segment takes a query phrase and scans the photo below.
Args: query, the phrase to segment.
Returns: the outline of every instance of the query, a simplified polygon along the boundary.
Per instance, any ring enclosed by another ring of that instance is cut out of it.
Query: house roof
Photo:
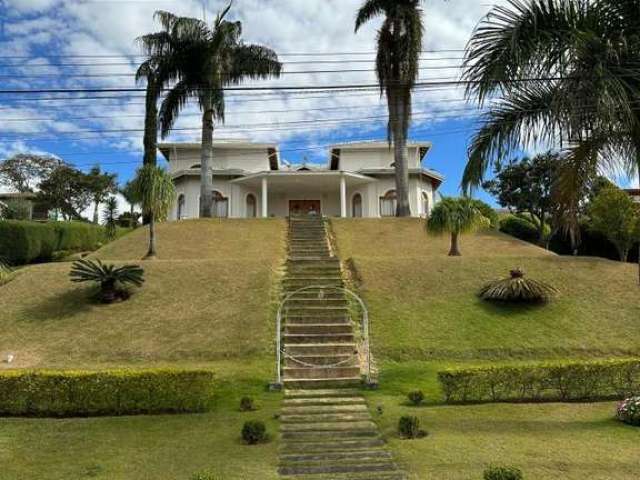
[[[629,195],[634,196],[640,196],[640,189],[625,189],[625,190]]]
[[[7,200],[22,199],[31,200],[36,198],[36,194],[32,192],[0,192],[0,200]]]
[[[435,188],[438,188],[444,181],[445,177],[439,173],[433,170],[423,168],[409,169],[409,175],[416,175],[420,174],[425,176],[429,178],[433,183]],[[386,176],[395,175],[395,168],[373,168],[371,169],[362,169],[357,172],[365,175],[374,177],[379,176]]]

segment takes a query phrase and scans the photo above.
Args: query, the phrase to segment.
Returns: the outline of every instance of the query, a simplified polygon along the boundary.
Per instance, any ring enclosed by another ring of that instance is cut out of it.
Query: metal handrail
[[[349,289],[342,287],[323,285],[314,285],[301,288],[288,294],[281,302],[276,315],[276,385],[282,386],[281,358],[282,312],[284,307],[293,296],[307,290],[319,289],[339,291],[346,293],[358,302],[362,310],[362,332],[366,366],[366,380],[367,384],[371,384],[371,365],[370,350],[369,327],[369,319],[368,310],[364,302],[359,296]]]

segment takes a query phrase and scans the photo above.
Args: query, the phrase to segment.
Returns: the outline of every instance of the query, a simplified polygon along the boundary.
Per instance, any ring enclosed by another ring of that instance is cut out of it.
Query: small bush
[[[213,373],[205,370],[159,369],[139,370],[65,371],[0,371],[0,415],[57,417],[142,414],[157,413],[203,412],[210,408],[213,397]]]
[[[248,421],[244,423],[241,434],[243,439],[246,444],[250,445],[254,445],[258,443],[262,442],[266,440],[266,427],[264,423],[260,421]]]
[[[535,224],[525,218],[511,215],[504,218],[500,221],[500,231],[517,238],[532,243],[538,243],[538,229]],[[545,227],[545,235],[549,235],[550,231],[548,227]]]
[[[482,201],[477,199],[473,199],[472,202],[476,209],[480,211],[484,217],[488,219],[490,224],[490,227],[496,229],[499,227],[499,216],[495,209],[486,203]]]
[[[420,422],[417,416],[402,416],[399,420],[398,427],[398,431],[401,437],[407,439],[411,439],[420,438],[426,436],[426,432],[420,429]]]
[[[523,270],[519,269],[510,270],[510,277],[496,280],[486,283],[481,289],[477,295],[482,299],[488,301],[527,304],[537,304],[549,302],[558,292],[556,288],[549,284],[534,279],[526,278]]]
[[[640,360],[612,360],[597,362],[578,362],[484,368],[454,369],[439,372],[438,375],[447,403],[453,403],[512,401],[516,402],[533,401],[585,401],[621,399],[640,391]]]
[[[222,476],[214,473],[208,472],[200,472],[193,474],[190,478],[190,480],[222,480]]]
[[[618,405],[617,412],[617,418],[621,421],[630,425],[636,426],[640,426],[640,396],[635,396],[627,399],[622,402]]]
[[[424,401],[425,396],[423,392],[419,390],[417,390],[409,393],[407,396],[410,403],[415,406],[421,406]]]
[[[129,284],[139,287],[144,283],[144,270],[140,267],[136,265],[126,265],[118,267],[112,264],[104,264],[100,261],[82,259],[74,262],[70,274],[71,282],[97,282],[100,286],[100,290],[97,299],[103,303],[112,303],[118,300],[125,300],[129,298],[130,294],[127,288]]]
[[[485,469],[483,476],[483,480],[522,480],[523,476],[522,471],[514,467],[500,467],[492,466]]]
[[[244,412],[251,411],[255,410],[254,400],[250,397],[245,396],[241,398],[240,403],[240,411]]]

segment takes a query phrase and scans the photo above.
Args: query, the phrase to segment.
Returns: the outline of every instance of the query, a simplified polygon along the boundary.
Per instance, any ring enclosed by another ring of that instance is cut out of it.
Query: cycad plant
[[[107,239],[111,241],[116,238],[117,230],[117,217],[118,213],[117,202],[116,197],[111,196],[106,200],[105,205],[103,212],[103,219],[105,230],[105,234]]]
[[[94,260],[82,259],[73,263],[70,274],[71,282],[93,282],[98,283],[100,288],[98,296],[99,300],[104,303],[112,303],[117,300],[125,300],[130,297],[129,291],[126,287],[131,284],[140,287],[144,282],[144,270],[140,267],[136,265],[126,265],[119,267],[112,264],[104,264],[99,260]]]
[[[213,191],[211,171],[213,160],[213,140],[215,121],[224,123],[225,115],[224,87],[241,83],[246,79],[264,79],[279,77],[282,67],[275,52],[267,47],[255,44],[245,44],[242,40],[242,22],[232,22],[225,19],[231,7],[230,3],[216,18],[211,27],[200,19],[177,16],[169,12],[159,11],[154,15],[162,25],[164,34],[152,34],[143,36],[140,40],[156,73],[156,81],[163,85],[173,85],[161,105],[159,116],[162,138],[166,137],[173,127],[181,111],[189,100],[196,100],[202,113],[202,129],[200,217],[212,217]]]
[[[488,301],[520,303],[545,303],[551,300],[558,292],[556,288],[547,283],[525,277],[524,271],[520,269],[515,269],[510,271],[510,275],[508,278],[496,280],[488,283],[479,291],[479,297]]]
[[[412,112],[412,91],[419,76],[419,58],[422,47],[423,30],[421,0],[366,0],[357,13],[355,28],[356,32],[366,23],[380,16],[384,17],[383,23],[378,33],[377,43],[376,71],[381,91],[386,94],[389,114],[388,131],[389,141],[393,143],[394,148],[397,201],[397,216],[410,216],[408,155],[406,147]]]
[[[148,163],[139,169],[134,183],[138,198],[142,208],[143,215],[148,216],[149,220],[149,245],[148,252],[145,258],[150,259],[154,258],[157,254],[156,245],[156,234],[155,230],[156,222],[160,222],[166,220],[175,199],[175,189],[172,178],[164,169]]]
[[[444,197],[433,209],[427,223],[427,232],[432,235],[450,234],[451,238],[449,256],[460,256],[461,254],[459,247],[459,237],[463,234],[472,232],[484,226],[490,226],[489,220],[483,216],[473,200],[465,197],[460,198]]]

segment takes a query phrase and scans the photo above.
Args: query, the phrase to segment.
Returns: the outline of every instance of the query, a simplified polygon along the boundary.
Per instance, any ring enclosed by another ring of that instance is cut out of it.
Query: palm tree
[[[478,209],[474,200],[466,197],[458,198],[444,197],[433,209],[427,223],[427,232],[432,235],[451,234],[451,240],[449,256],[461,256],[459,245],[459,239],[460,235],[474,231],[483,226],[488,226],[489,222]]]
[[[156,222],[164,221],[168,216],[169,211],[175,199],[175,189],[172,178],[165,170],[157,166],[151,165],[145,165],[138,170],[136,178],[134,182],[137,194],[141,204],[143,215],[148,215],[149,219],[149,247],[148,252],[145,258],[150,259],[156,257],[156,239],[155,226]]]
[[[483,107],[488,99],[494,100],[484,114],[483,125],[473,136],[462,184],[465,191],[480,184],[486,170],[526,144],[558,142],[568,152],[555,186],[560,215],[565,221],[565,229],[574,235],[577,230],[577,214],[585,184],[603,168],[621,167],[630,175],[640,174],[640,37],[636,34],[640,26],[640,6],[638,0],[529,0],[509,0],[508,6],[495,6],[480,23],[468,44],[464,80],[468,82],[467,95]]]
[[[107,199],[105,203],[105,207],[103,211],[103,217],[105,228],[105,232],[107,239],[111,241],[115,239],[117,235],[117,223],[118,207],[116,197],[112,196]]]
[[[408,156],[406,146],[412,111],[412,90],[419,76],[419,57],[422,47],[423,28],[422,19],[421,0],[366,0],[358,12],[355,23],[355,33],[367,22],[381,15],[385,17],[377,38],[377,47],[376,70],[381,93],[386,93],[389,114],[388,135],[389,142],[394,144],[395,174],[397,198],[397,217],[410,216]]]
[[[157,65],[158,81],[173,84],[161,105],[159,117],[162,137],[166,137],[173,127],[181,111],[190,99],[196,99],[202,113],[201,186],[200,217],[212,217],[213,190],[211,171],[213,160],[213,139],[215,120],[224,123],[225,115],[224,87],[241,83],[244,79],[266,79],[279,76],[282,68],[275,51],[260,45],[242,43],[242,23],[224,20],[230,8],[231,4],[216,17],[211,28],[199,19],[178,16],[164,11],[156,11],[156,16],[171,39],[145,37],[145,44],[151,60]]]
[[[125,199],[129,203],[130,207],[130,228],[135,228],[136,224],[135,213],[135,205],[140,203],[137,188],[134,181],[130,181],[126,183],[120,188],[119,192]]]
[[[136,83],[146,81],[145,106],[145,118],[143,144],[144,150],[143,165],[151,164],[156,166],[157,158],[158,115],[157,104],[162,91],[162,84],[158,81],[156,69],[151,60],[146,60],[141,64],[136,72]],[[144,44],[144,36],[138,40]]]

